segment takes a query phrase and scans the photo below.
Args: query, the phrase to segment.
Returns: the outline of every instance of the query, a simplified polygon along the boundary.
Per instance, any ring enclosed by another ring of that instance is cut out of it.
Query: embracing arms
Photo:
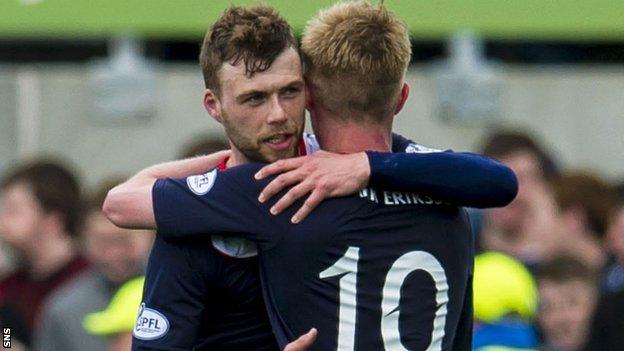
[[[445,200],[460,206],[484,208],[504,206],[513,200],[517,192],[517,180],[514,173],[507,167],[486,157],[477,154],[445,152],[425,153],[391,153],[363,152],[344,155],[319,151],[312,155],[278,161],[265,167],[256,174],[257,179],[277,175],[257,197],[262,203],[284,189],[291,187],[271,208],[271,213],[277,214],[283,211],[297,200],[309,194],[302,206],[292,217],[292,222],[296,223],[302,220],[324,199],[352,194],[368,185],[422,193]],[[185,160],[166,163],[147,168],[112,190],[107,197],[102,210],[111,221],[120,227],[156,229],[152,197],[152,188],[158,178],[182,178],[214,168],[227,154],[222,152],[211,155]]]
[[[116,226],[133,229],[156,229],[156,224],[154,216],[152,197],[152,188],[158,178],[183,178],[191,175],[203,173],[216,167],[225,158],[230,155],[230,151],[222,151],[208,155],[164,163],[149,167],[139,172],[125,182],[115,187],[108,193],[103,206],[103,212]]]

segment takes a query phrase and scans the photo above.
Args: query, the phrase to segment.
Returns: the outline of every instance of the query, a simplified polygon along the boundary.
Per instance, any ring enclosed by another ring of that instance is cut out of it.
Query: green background
[[[575,0],[561,1],[539,0],[471,0],[387,0],[386,4],[395,11],[407,22],[414,37],[422,39],[440,39],[457,30],[467,28],[475,29],[486,37],[494,39],[613,40],[624,40],[624,0]],[[118,32],[131,31],[146,37],[177,38],[190,38],[201,37],[209,24],[230,4],[248,4],[254,1],[217,0],[32,0],[0,0],[0,37],[106,37]],[[333,0],[274,0],[265,2],[276,6],[299,33],[308,19],[321,8],[333,4]]]

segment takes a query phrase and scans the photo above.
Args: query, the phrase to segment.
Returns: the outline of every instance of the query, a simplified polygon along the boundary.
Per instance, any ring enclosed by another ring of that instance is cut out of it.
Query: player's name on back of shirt
[[[372,202],[390,206],[405,205],[414,205],[437,206],[454,206],[450,203],[442,200],[436,199],[426,195],[419,194],[412,192],[392,191],[367,187],[361,190],[359,193],[359,198],[365,198]]]

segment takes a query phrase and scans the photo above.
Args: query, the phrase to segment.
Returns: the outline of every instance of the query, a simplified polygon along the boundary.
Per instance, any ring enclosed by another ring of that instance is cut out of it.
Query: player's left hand
[[[316,339],[318,333],[316,329],[312,328],[309,332],[301,336],[296,340],[286,345],[283,351],[306,351],[313,344]]]
[[[261,179],[271,175],[280,174],[264,188],[258,198],[260,202],[264,202],[287,187],[292,187],[271,209],[272,214],[278,214],[291,205],[298,199],[306,195],[310,194],[302,206],[290,220],[294,223],[298,223],[302,220],[321,202],[326,198],[350,195],[365,187],[369,181],[370,173],[370,167],[367,155],[363,152],[351,154],[337,154],[323,151],[319,151],[311,155],[277,161],[264,167],[256,173],[255,178]]]

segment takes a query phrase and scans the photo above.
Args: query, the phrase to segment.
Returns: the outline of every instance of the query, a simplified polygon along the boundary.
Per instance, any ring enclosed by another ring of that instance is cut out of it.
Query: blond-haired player
[[[171,239],[188,234],[219,234],[246,237],[259,242],[265,291],[273,326],[282,347],[295,336],[317,326],[321,331],[318,349],[352,348],[356,343],[363,348],[379,349],[382,342],[391,349],[397,346],[399,329],[393,327],[395,315],[390,317],[390,335],[381,335],[380,323],[375,316],[380,301],[357,303],[357,289],[369,296],[388,296],[391,305],[400,284],[411,290],[413,284],[397,282],[393,261],[399,265],[423,258],[425,265],[433,262],[429,256],[408,250],[423,229],[415,225],[441,215],[441,223],[433,224],[437,229],[421,234],[425,241],[435,241],[429,236],[441,234],[458,240],[438,240],[439,250],[449,268],[449,279],[453,281],[453,310],[467,287],[467,271],[457,267],[465,263],[470,240],[461,211],[439,199],[421,194],[393,192],[379,188],[362,190],[360,196],[331,201],[323,205],[299,226],[291,226],[290,214],[273,217],[269,215],[267,206],[256,203],[257,187],[267,183],[254,183],[250,170],[258,170],[258,165],[247,165],[224,171],[213,171],[197,177],[145,181],[149,194],[146,201],[144,189],[136,191],[137,197],[125,197],[148,206],[144,215],[130,215],[116,207],[124,197],[114,193],[109,213],[118,224],[129,226],[157,226],[162,236]],[[388,154],[360,152],[366,150],[389,151],[392,144],[391,135],[392,117],[403,107],[408,91],[403,81],[409,58],[409,42],[406,29],[396,17],[384,9],[363,3],[339,5],[320,15],[317,21],[329,31],[354,26],[356,31],[344,30],[337,42],[348,48],[328,47],[323,53],[340,61],[334,79],[350,80],[349,69],[356,74],[375,70],[367,80],[351,80],[352,84],[375,85],[379,94],[364,88],[351,99],[343,99],[345,106],[335,106],[326,101],[351,85],[336,85],[325,100],[316,96],[322,88],[311,87],[310,109],[323,146],[334,152],[358,152],[368,168],[369,158],[375,172],[356,172],[356,177],[378,174],[379,178],[371,177],[371,182],[392,183],[385,172],[379,172],[380,160],[391,159],[390,168],[405,166],[404,155],[394,158]],[[434,300],[436,318],[425,313],[420,317],[409,311],[401,318],[408,318],[410,325],[424,319],[429,329],[434,328],[433,346],[440,345],[445,334],[445,296]],[[404,180],[412,185],[418,182],[434,194],[447,179],[438,172],[434,177],[424,176]],[[332,76],[310,55],[310,82]],[[363,265],[371,265],[370,255],[379,255],[380,260],[367,269],[359,270],[368,278],[362,287],[357,286],[359,256]],[[395,149],[410,152],[427,151],[418,145],[400,139],[394,142]],[[456,157],[439,153],[420,156],[420,165],[432,170],[431,160]],[[263,107],[276,106],[266,93],[253,94],[254,102]],[[430,342],[409,332],[404,335],[409,345]],[[389,293],[382,293],[378,282],[391,273]],[[384,51],[393,47],[396,42],[408,50],[399,52],[400,59]],[[457,325],[456,313],[452,312],[449,331]],[[320,33],[329,36],[324,45],[335,45],[330,33]],[[444,278],[434,286],[444,290]],[[246,65],[238,65],[237,70],[244,73]],[[359,226],[354,216],[366,220]],[[263,78],[264,71],[249,79]],[[328,24],[324,16],[338,20]],[[323,198],[313,192],[311,199]],[[423,284],[430,293],[432,284]],[[127,183],[119,189],[131,190]],[[380,230],[373,235],[371,225]],[[136,176],[129,184],[141,180]],[[428,294],[421,299],[435,298]],[[344,283],[339,276],[348,277]],[[349,22],[342,24],[341,17]],[[354,237],[344,237],[348,232]],[[369,99],[377,103],[368,104]]]

